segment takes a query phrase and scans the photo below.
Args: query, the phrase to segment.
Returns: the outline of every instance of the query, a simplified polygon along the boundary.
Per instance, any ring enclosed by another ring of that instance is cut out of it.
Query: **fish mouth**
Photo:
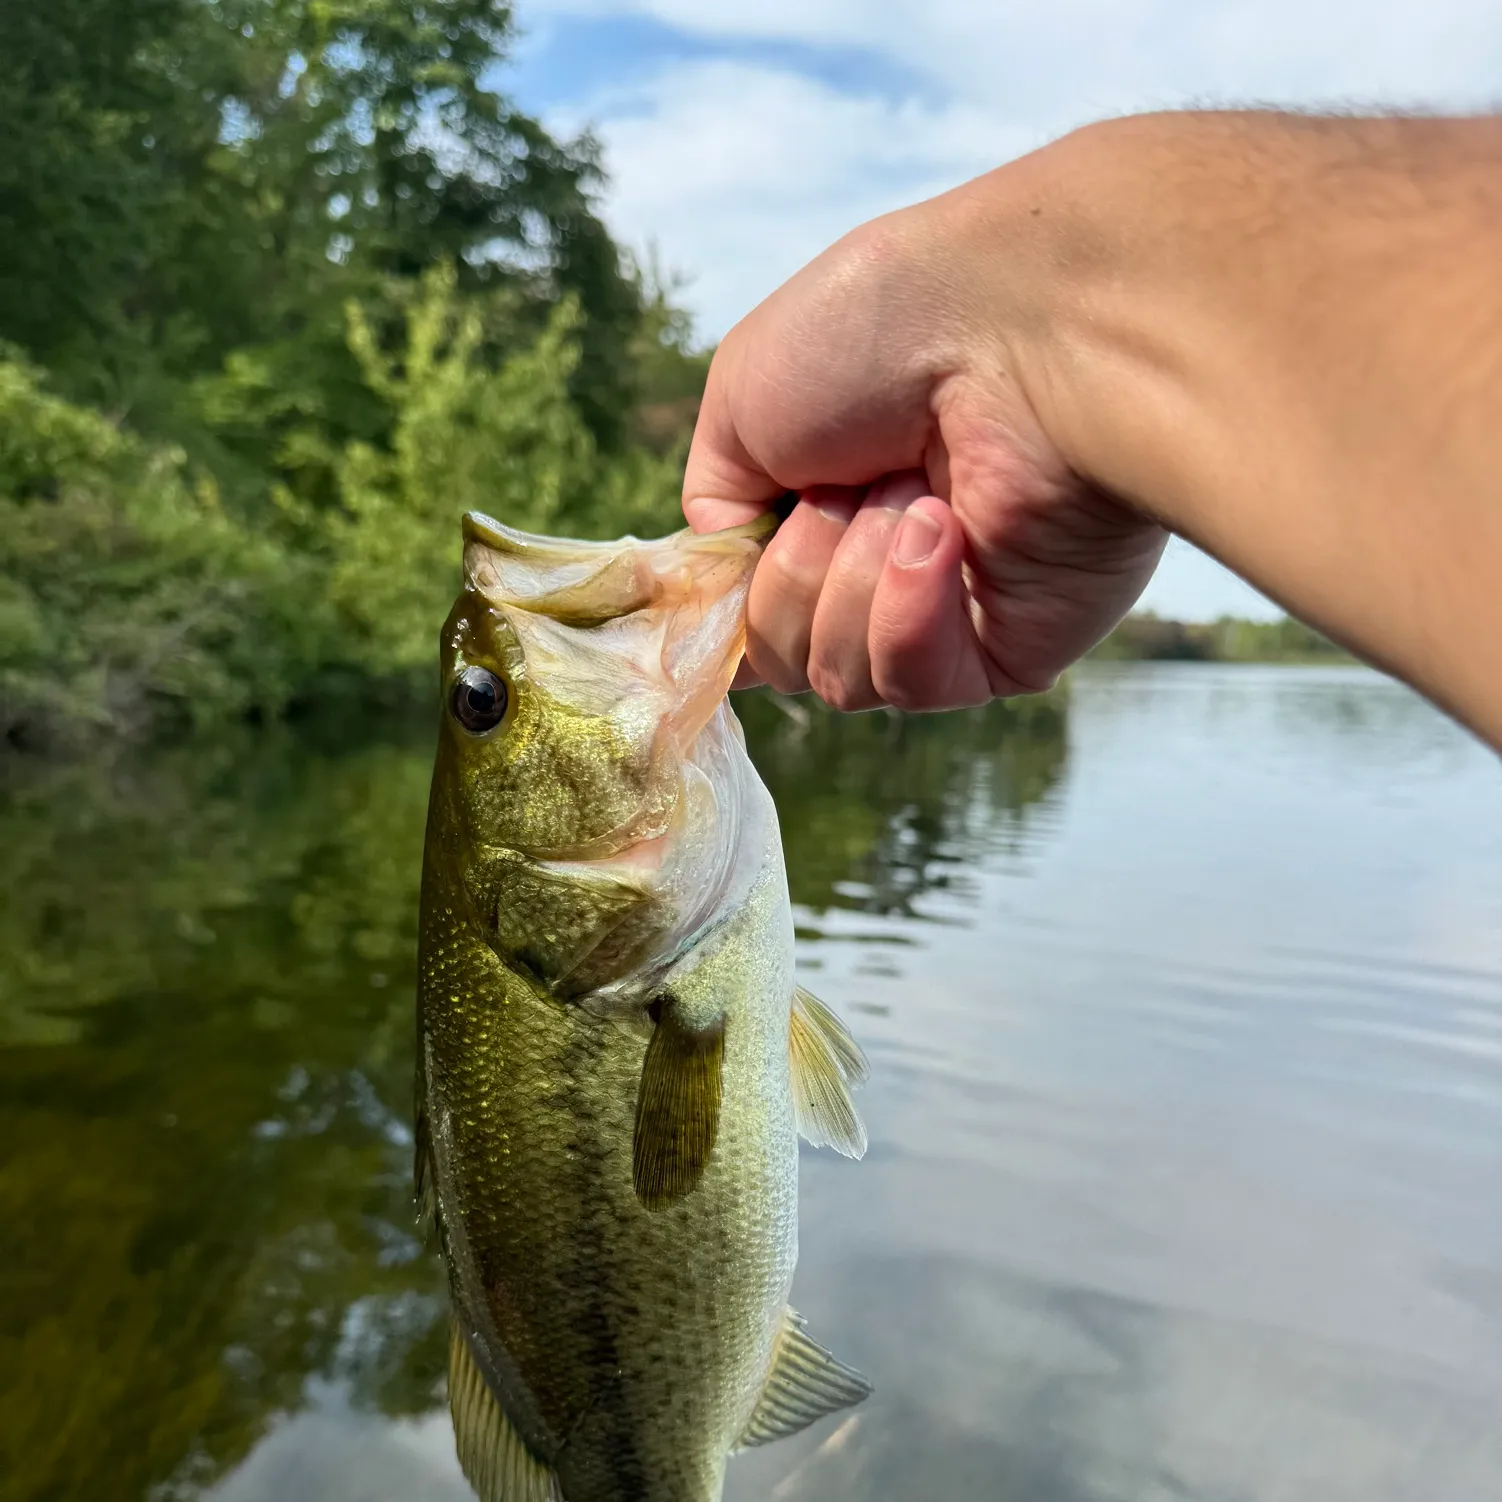
[[[591,723],[594,750],[578,752],[583,773],[575,826],[546,828],[549,844],[512,845],[510,853],[552,880],[632,889],[661,908],[667,949],[701,930],[706,914],[744,878],[738,848],[744,813],[756,794],[746,784],[745,744],[725,699],[745,644],[745,604],[754,568],[778,520],[772,513],[744,526],[706,535],[685,531],[652,542],[626,538],[602,544],[534,536],[470,512],[463,522],[466,591],[504,619],[522,655],[522,674],[557,711]],[[587,806],[601,758],[608,761],[599,803]],[[562,763],[541,775],[566,776],[570,755],[554,748]]]
[[[649,706],[656,723],[651,757],[663,768],[685,757],[731,685],[745,645],[745,605],[754,569],[778,520],[772,513],[739,527],[700,535],[685,530],[651,542],[628,537],[609,543],[571,541],[522,533],[474,512],[463,521],[465,590],[504,617],[515,635],[529,676],[562,706],[588,717],[640,723],[639,716],[622,708],[628,703]],[[554,857],[608,854],[611,843],[627,843],[618,832],[591,837],[568,851],[547,852]]]
[[[779,522],[774,512],[720,532],[697,534],[686,528],[655,541],[628,537],[607,542],[564,539],[527,533],[507,526],[480,512],[467,512],[462,519],[466,586],[499,602],[576,627],[596,626],[645,610],[679,604],[696,591],[725,589],[725,580],[756,559]]]

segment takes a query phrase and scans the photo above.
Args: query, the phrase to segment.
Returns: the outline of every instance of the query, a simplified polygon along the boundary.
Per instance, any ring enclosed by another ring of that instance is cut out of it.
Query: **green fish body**
[[[732,1451],[779,1437],[866,1396],[867,1384],[811,1340],[787,1302],[797,1254],[797,1134],[859,1157],[866,1141],[848,1094],[865,1064],[840,1022],[794,983],[792,919],[776,815],[724,697],[743,646],[744,598],[760,547],[758,527],[644,543],[582,544],[530,537],[474,515],[465,519],[465,586],[443,631],[443,711],[425,846],[421,922],[417,1174],[420,1201],[439,1227],[451,1288],[450,1398],[460,1462],[483,1502],[715,1502]]]

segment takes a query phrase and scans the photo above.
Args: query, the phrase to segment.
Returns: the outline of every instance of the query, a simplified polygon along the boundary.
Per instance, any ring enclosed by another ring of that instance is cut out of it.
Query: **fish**
[[[869,1067],[843,1022],[795,980],[793,920],[777,814],[726,696],[743,650],[749,581],[775,517],[716,533],[594,543],[534,536],[472,512],[463,517],[463,587],[441,631],[439,731],[424,848],[420,913],[415,1159],[418,1213],[436,1231],[449,1279],[448,1394],[459,1465],[482,1502],[717,1502],[732,1453],[776,1440],[866,1398],[871,1384],[815,1341],[788,1301],[798,1252],[798,1137],[859,1159],[868,1139],[851,1096]]]

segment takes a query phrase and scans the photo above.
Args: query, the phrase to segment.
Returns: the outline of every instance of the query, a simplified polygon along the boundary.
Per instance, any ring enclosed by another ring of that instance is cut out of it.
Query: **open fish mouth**
[[[769,814],[726,695],[745,646],[745,600],[762,544],[777,525],[773,516],[721,533],[595,543],[532,536],[473,513],[464,519],[466,594],[479,608],[476,618],[500,617],[512,680],[518,685],[520,758],[510,774],[542,785],[536,814],[497,823],[485,865],[506,888],[492,910],[496,952],[517,955],[562,1000],[602,987],[627,986],[695,945],[719,915],[743,900],[764,856]]]
[[[777,522],[772,514],[737,528],[707,535],[683,531],[653,542],[629,538],[606,544],[550,538],[517,531],[477,513],[467,513],[463,523],[466,589],[505,616],[521,647],[527,674],[564,707],[586,716],[631,720],[636,737],[645,733],[638,713],[651,713],[652,758],[685,757],[728,691],[745,644],[744,608],[753,569]],[[629,819],[621,830],[590,839],[570,851],[548,851],[548,856],[584,858],[662,831],[639,829]]]
[[[778,523],[772,513],[741,526],[716,533],[695,534],[686,529],[650,542],[630,537],[605,543],[562,539],[518,531],[476,511],[463,515],[464,564],[467,586],[485,595],[574,626],[596,625],[653,607],[682,601],[693,594],[720,593],[746,562],[753,560]]]

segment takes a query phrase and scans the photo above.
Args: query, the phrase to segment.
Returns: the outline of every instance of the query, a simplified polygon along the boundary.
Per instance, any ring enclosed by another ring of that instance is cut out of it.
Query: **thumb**
[[[966,548],[963,528],[948,505],[934,496],[920,497],[908,507],[891,547],[870,608],[868,639],[873,687],[887,703],[906,710],[948,709],[984,703],[993,696],[985,658],[972,626],[963,572]]]

